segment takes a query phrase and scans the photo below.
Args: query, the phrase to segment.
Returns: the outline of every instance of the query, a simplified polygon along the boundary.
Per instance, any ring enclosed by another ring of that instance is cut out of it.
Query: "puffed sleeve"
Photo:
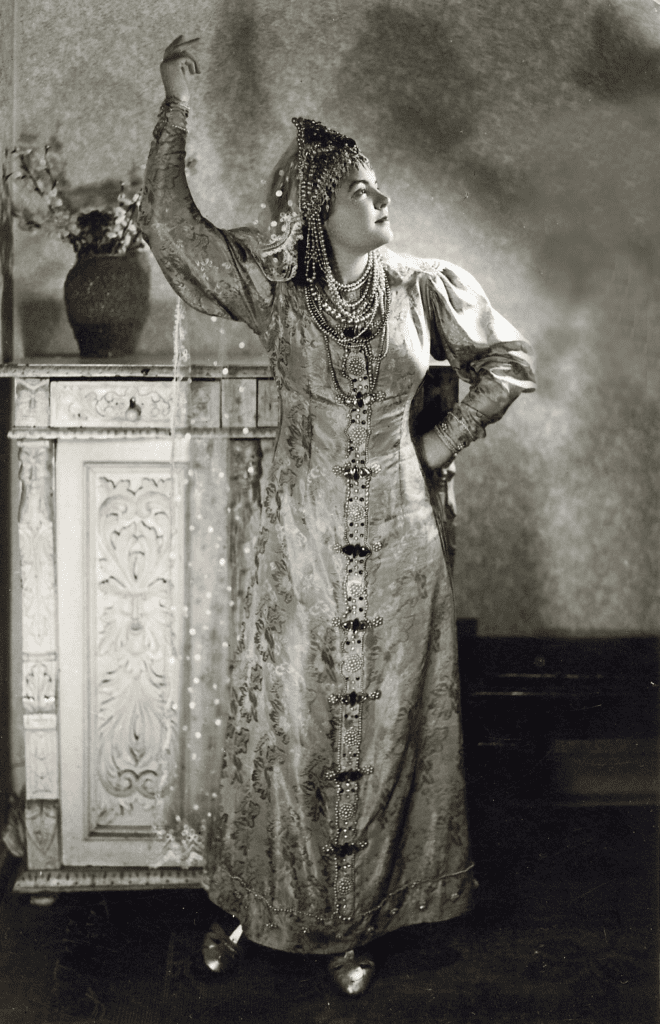
[[[500,419],[511,404],[522,392],[535,390],[535,381],[531,346],[507,320],[494,310],[480,285],[470,274],[453,264],[438,262],[419,280],[424,310],[429,322],[432,355],[440,359],[447,359],[460,377],[472,386],[462,402],[456,404],[440,425],[442,432],[457,450],[474,440],[485,435],[485,426]]]
[[[179,104],[165,102],[161,110],[147,164],[138,224],[165,276],[179,296],[188,304],[204,313],[243,321],[258,335],[266,328],[272,308],[274,285],[265,275],[250,247],[251,229],[219,230],[201,215],[190,193],[185,174],[185,147],[187,110]]]

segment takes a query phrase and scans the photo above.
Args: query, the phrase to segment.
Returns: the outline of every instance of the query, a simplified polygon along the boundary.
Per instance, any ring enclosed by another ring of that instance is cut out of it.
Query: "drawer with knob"
[[[50,426],[61,428],[81,427],[92,428],[169,428],[172,423],[174,392],[172,381],[74,381],[55,381],[51,382],[50,409]],[[193,381],[177,384],[176,407],[175,426],[215,429],[220,426],[220,381]]]

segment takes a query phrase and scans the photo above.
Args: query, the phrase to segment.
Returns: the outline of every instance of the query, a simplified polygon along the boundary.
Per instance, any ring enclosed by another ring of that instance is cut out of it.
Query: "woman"
[[[533,383],[528,344],[491,306],[474,278],[453,265],[401,256],[382,248],[392,239],[387,198],[354,141],[307,119],[296,118],[297,140],[275,169],[269,197],[267,230],[220,231],[200,216],[187,187],[184,166],[190,77],[200,72],[188,44],[180,36],[167,48],[161,70],[166,93],[147,167],[140,225],[172,286],[187,303],[208,314],[243,320],[259,335],[268,352],[281,398],[281,419],[238,656],[216,811],[207,835],[208,891],[213,901],[238,919],[250,940],[282,950],[331,954],[330,969],[342,992],[363,993],[374,974],[373,959],[358,948],[403,925],[447,920],[469,909],[473,887],[462,774],[455,620],[443,525],[427,488],[424,470],[445,466]],[[450,363],[472,390],[435,428],[414,439],[409,426],[412,401],[427,370],[431,354]],[[223,971],[236,946],[217,928],[205,943],[207,964]]]

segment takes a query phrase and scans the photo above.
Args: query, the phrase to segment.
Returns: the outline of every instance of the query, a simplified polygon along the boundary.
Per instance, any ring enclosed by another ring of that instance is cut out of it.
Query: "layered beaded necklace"
[[[360,392],[358,401],[366,405],[382,397],[376,390],[380,365],[387,351],[388,341],[388,320],[390,305],[390,288],[381,260],[377,254],[370,252],[365,270],[357,281],[346,284],[338,281],[332,271],[323,242],[320,248],[320,262],[327,289],[327,294],[316,280],[305,288],[306,304],[310,315],[324,337],[334,391],[341,404],[355,405],[356,393],[346,393],[341,387],[332,358],[330,342],[335,340],[344,350],[341,372],[344,377],[354,378],[358,367],[362,368],[361,377],[365,369],[368,387],[365,393]],[[370,342],[380,335],[378,351],[374,352]],[[347,297],[356,291],[358,297],[352,300]]]

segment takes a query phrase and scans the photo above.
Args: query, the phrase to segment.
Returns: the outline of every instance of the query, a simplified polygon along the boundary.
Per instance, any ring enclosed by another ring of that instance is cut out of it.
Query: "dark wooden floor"
[[[594,808],[500,807],[490,799],[473,808],[473,832],[481,882],[478,907],[469,917],[444,925],[403,930],[375,947],[381,969],[369,993],[355,1002],[334,991],[326,979],[323,959],[277,954],[245,942],[239,970],[221,981],[197,970],[200,938],[214,911],[202,892],[66,894],[49,910],[31,906],[27,897],[7,894],[0,909],[0,1021],[4,1024],[68,1024],[96,1021],[112,1024],[166,1024],[229,1022],[233,1024],[336,1024],[340,1022],[429,1024],[657,1024],[657,885],[656,812],[650,808]]]

